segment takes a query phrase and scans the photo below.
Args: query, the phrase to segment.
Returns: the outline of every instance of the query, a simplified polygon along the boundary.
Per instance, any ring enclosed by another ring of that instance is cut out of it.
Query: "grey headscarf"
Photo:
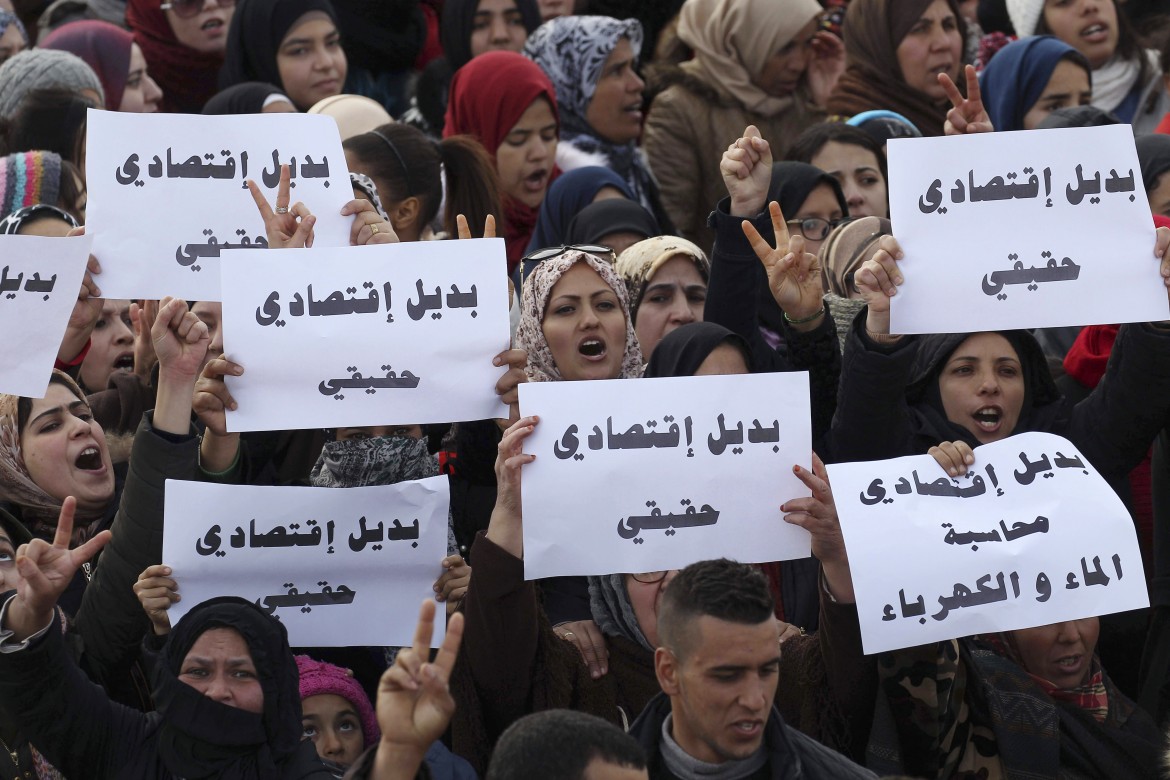
[[[591,611],[595,622],[604,634],[621,637],[630,641],[635,642],[651,652],[655,651],[641,630],[626,588],[624,574],[613,574],[604,576],[592,576],[588,578]]]
[[[105,105],[105,98],[101,83],[93,69],[80,58],[68,52],[48,49],[29,49],[16,54],[0,65],[0,117],[11,117],[27,94],[33,90],[51,88],[64,88],[78,93],[86,89],[92,90],[99,98],[99,104]]]

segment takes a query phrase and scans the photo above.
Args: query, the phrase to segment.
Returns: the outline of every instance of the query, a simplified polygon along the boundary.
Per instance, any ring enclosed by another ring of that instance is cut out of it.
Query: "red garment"
[[[548,101],[559,124],[554,87],[539,66],[519,54],[505,51],[491,51],[476,57],[457,71],[452,78],[443,134],[447,137],[460,134],[474,135],[481,142],[494,160],[497,150],[524,113],[536,99],[543,97]],[[506,242],[509,273],[518,264],[524,253],[536,224],[539,209],[530,207],[504,195],[505,209],[503,234]],[[561,173],[554,165],[552,179]]]
[[[67,51],[79,57],[92,68],[100,80],[105,97],[105,109],[115,111],[119,110],[128,80],[133,39],[129,32],[111,23],[98,20],[84,20],[66,24],[53,31],[38,43],[39,48]]]
[[[1095,388],[1105,373],[1106,366],[1119,330],[1119,325],[1084,326],[1066,356],[1063,362],[1065,373],[1087,388]]]
[[[443,52],[439,32],[439,17],[438,12],[429,2],[422,2],[420,6],[426,22],[426,32],[422,48],[414,64],[414,69],[420,71],[433,60],[442,56]]]
[[[178,42],[174,35],[158,0],[129,0],[126,10],[126,20],[133,33],[134,41],[141,47],[151,76],[163,91],[159,111],[175,113],[201,113],[204,104],[217,92],[218,73],[223,62],[223,53],[210,54],[198,52]]]
[[[1153,132],[1161,134],[1170,134],[1170,113],[1167,113]]]

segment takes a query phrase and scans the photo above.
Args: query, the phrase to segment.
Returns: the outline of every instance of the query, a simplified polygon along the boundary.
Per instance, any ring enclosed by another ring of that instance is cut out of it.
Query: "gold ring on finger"
[[[289,207],[277,206],[275,209],[275,213],[281,215],[289,213]]]
[[[375,235],[379,233],[379,229],[377,225],[373,224],[368,225],[372,235]]]

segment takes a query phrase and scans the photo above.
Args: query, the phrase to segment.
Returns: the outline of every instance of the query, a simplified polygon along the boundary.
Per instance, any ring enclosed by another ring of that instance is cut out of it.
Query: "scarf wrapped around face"
[[[625,574],[613,574],[604,576],[592,576],[588,578],[591,614],[601,632],[610,636],[618,636],[638,644],[652,653],[656,650],[649,643],[640,627],[625,584]]]
[[[438,474],[438,465],[428,451],[427,440],[401,436],[381,436],[365,439],[327,442],[310,475],[310,485],[317,487],[354,487],[393,484],[400,482],[424,479]]]
[[[199,113],[204,105],[217,91],[216,79],[224,59],[222,52],[201,52],[184,45],[177,40],[159,0],[127,0],[125,14],[127,23],[133,33],[134,40],[141,48],[151,76],[164,92],[160,104],[160,111],[168,112]]]
[[[626,327],[624,354],[619,378],[635,378],[641,376],[643,359],[634,330],[624,283],[610,264],[584,252],[568,249],[560,255],[541,262],[525,282],[522,289],[521,318],[516,335],[517,346],[526,350],[528,354],[527,374],[530,381],[562,381],[563,377],[557,367],[542,327],[545,312],[554,286],[575,263],[583,262],[595,271],[615,293],[625,317]]]
[[[298,672],[284,626],[250,602],[236,597],[221,597],[202,602],[180,620],[170,634],[152,673],[154,699],[162,720],[158,742],[159,755],[168,769],[179,777],[258,778],[282,778],[280,766],[300,749],[303,734]],[[185,658],[200,636],[213,628],[229,628],[239,633],[247,645],[263,691],[263,712],[254,714],[213,700],[178,679]]]

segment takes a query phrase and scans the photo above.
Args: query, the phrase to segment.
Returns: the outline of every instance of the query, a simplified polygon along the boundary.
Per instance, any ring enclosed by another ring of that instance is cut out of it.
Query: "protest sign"
[[[699,560],[726,557],[747,563],[809,557],[811,545],[807,531],[783,522],[779,508],[785,500],[809,495],[809,490],[792,474],[793,465],[808,466],[812,457],[808,374],[796,373],[521,384],[521,415],[539,415],[540,421],[523,448],[537,459],[523,468],[522,488],[525,578],[533,579],[551,576],[649,572],[679,568]]]
[[[0,361],[0,392],[39,399],[45,394],[58,352],[79,293],[89,257],[92,237],[87,235],[67,238],[50,238],[33,236],[3,235],[0,240],[0,330],[4,335],[3,357]]]
[[[86,173],[88,191],[87,232],[94,234],[94,253],[103,264],[102,290],[108,297],[157,299],[167,295],[200,301],[220,301],[218,268],[222,249],[267,248],[264,223],[244,182],[253,179],[274,204],[282,164],[290,165],[292,203],[303,202],[316,217],[313,247],[348,246],[352,219],[339,214],[353,194],[336,124],[330,117],[300,114],[270,114],[215,116],[123,113],[90,109],[88,116]]]
[[[1124,505],[1096,470],[1070,442],[1051,433],[1024,433],[974,450],[976,462],[966,476],[951,479],[930,455],[828,466],[850,563],[865,652],[869,654],[977,634],[1020,629],[1149,606],[1142,564],[1133,523]]]
[[[1155,235],[1130,126],[1001,132],[950,137],[892,140],[889,145],[890,205],[894,231],[906,255],[900,263],[905,281],[891,302],[891,332],[903,334],[957,332],[1164,320],[1170,318],[1170,305],[1154,253]]]
[[[200,602],[219,596],[238,596],[253,602],[286,625],[292,646],[402,646],[411,644],[420,602],[434,595],[432,585],[442,572],[440,563],[447,551],[449,492],[447,476],[389,485],[349,488],[243,486],[166,480],[163,561],[171,568],[182,599],[168,610],[172,625]],[[433,647],[441,643],[444,622],[438,621]]]
[[[509,345],[508,296],[503,239],[481,239],[306,250],[271,250],[261,254],[226,252],[223,263],[225,353],[246,368],[243,376],[226,378],[239,409],[226,413],[229,431],[427,423],[507,417],[507,408],[495,393],[495,384],[506,369],[493,366],[492,359]]]

